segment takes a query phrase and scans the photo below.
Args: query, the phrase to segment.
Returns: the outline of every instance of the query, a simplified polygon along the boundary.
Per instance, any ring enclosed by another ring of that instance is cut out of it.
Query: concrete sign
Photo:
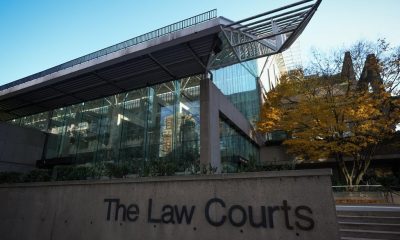
[[[257,239],[308,239],[338,239],[338,231],[334,203],[331,190],[329,170],[308,170],[220,175],[144,178],[121,180],[91,182],[87,181],[0,185],[0,235],[2,239],[131,239]]]

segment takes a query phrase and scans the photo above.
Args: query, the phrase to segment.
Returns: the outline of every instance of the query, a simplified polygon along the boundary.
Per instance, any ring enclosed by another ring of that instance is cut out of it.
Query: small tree
[[[392,98],[390,94],[382,89],[376,92],[355,90],[354,81],[344,78],[339,75],[306,77],[300,72],[296,72],[289,75],[283,76],[276,88],[267,94],[267,100],[262,109],[258,128],[263,132],[269,132],[277,130],[285,130],[291,137],[283,142],[288,148],[288,152],[299,161],[317,161],[329,158],[335,158],[346,180],[348,185],[359,184],[368,168],[376,147],[384,140],[391,137],[395,130],[394,125],[399,122],[399,100]]]

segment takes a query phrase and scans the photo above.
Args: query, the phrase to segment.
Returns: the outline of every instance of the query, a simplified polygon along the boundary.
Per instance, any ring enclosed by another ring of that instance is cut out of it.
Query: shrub
[[[22,182],[23,173],[15,172],[0,172],[0,183],[15,183]]]
[[[295,170],[295,165],[293,164],[285,164],[279,165],[272,164],[268,165],[262,166],[259,167],[263,170],[261,171],[276,171],[291,170]]]
[[[91,176],[91,171],[90,167],[86,166],[56,166],[53,171],[55,171],[55,180],[58,181],[77,180],[86,180],[87,178]]]
[[[144,168],[148,167],[148,169],[146,169],[148,172],[150,177],[151,176],[171,176],[175,174],[177,167],[175,162],[171,160],[163,159],[155,159],[157,160],[152,160],[147,163],[149,165]]]
[[[381,184],[383,186],[387,188],[394,187],[398,187],[400,185],[400,181],[399,178],[394,175],[386,175],[388,176],[384,176],[378,177],[376,178],[377,182]]]
[[[35,169],[31,171],[23,176],[23,181],[26,182],[46,182],[51,180],[51,170],[45,169]]]
[[[109,163],[105,163],[105,175],[109,177],[110,179],[111,177],[118,178],[123,178],[130,173],[130,168],[129,164],[125,163],[122,163],[120,164],[108,162]]]
[[[93,179],[99,179],[104,176],[105,176],[105,166],[104,162],[100,161],[93,163],[88,166],[89,170],[89,176]]]

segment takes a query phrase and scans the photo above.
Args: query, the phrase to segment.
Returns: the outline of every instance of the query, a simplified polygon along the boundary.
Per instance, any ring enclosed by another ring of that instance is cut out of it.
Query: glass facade
[[[259,164],[259,154],[258,147],[254,144],[246,137],[237,130],[232,127],[226,120],[220,119],[220,140],[221,158],[222,168],[224,172],[237,172],[239,168],[251,161]]]
[[[248,120],[252,123],[254,123],[258,120],[260,108],[260,92],[256,77],[257,69],[257,63],[255,59],[244,63],[240,63],[232,65],[213,71],[213,82],[221,91]]]
[[[41,113],[24,117],[18,119],[14,119],[8,122],[15,125],[17,125],[24,126],[34,128],[42,131],[46,131],[48,127],[48,112],[43,112],[45,113]]]
[[[231,102],[251,123],[255,123],[258,119],[260,110],[260,94],[259,85],[257,81],[257,75],[258,71],[257,60],[254,60],[232,65],[213,71],[213,82]],[[254,144],[246,137],[237,130],[232,127],[232,124],[220,118],[220,143],[222,168],[224,172],[237,172],[241,166],[241,165],[246,164],[250,161],[259,162],[259,154],[258,147]]]
[[[173,160],[176,165],[178,171],[183,171],[192,164],[199,160],[200,120],[200,81],[203,76],[195,76],[187,78],[169,82],[123,93],[104,98],[56,109],[52,111],[12,120],[12,124],[35,128],[49,133],[45,151],[45,158],[49,160],[63,158],[67,159],[73,163],[81,164],[89,162],[104,161],[117,163],[128,162],[140,167],[145,161]]]
[[[146,164],[161,161],[172,162],[177,172],[188,172],[192,168],[200,163],[200,82],[204,75],[199,75],[114,95],[107,97],[77,104],[34,115],[12,120],[12,124],[35,128],[49,133],[45,147],[44,158],[49,161],[56,159],[76,164],[103,162],[118,163],[128,163],[136,169],[142,169]],[[257,66],[255,61],[251,61],[244,64],[237,64],[218,69],[213,71],[213,82],[242,113],[252,122],[258,120],[260,99],[256,76]],[[221,160],[224,172],[236,172],[241,161],[259,161],[258,148],[246,137],[233,128],[226,121],[220,120],[220,138]]]

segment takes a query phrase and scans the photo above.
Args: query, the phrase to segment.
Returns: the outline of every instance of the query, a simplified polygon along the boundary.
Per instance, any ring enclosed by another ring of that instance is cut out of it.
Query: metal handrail
[[[37,73],[20,79],[0,86],[0,91],[16,86],[20,84],[25,83],[30,81],[77,65],[106,55],[141,43],[145,42],[158,37],[190,27],[198,24],[204,22],[208,21],[217,17],[217,11],[218,10],[214,9],[203,13],[186,19],[138,36],[133,38],[114,45],[89,54],[83,56],[72,60]]]
[[[332,186],[332,190],[335,192],[348,191],[357,191],[355,192],[364,191],[379,191],[386,190],[384,186],[380,185],[351,185],[353,186],[348,185],[344,185],[342,186]]]
[[[394,186],[372,185],[354,185],[352,186],[346,185],[344,186],[332,186],[332,189],[333,193],[337,194],[344,193],[359,194],[363,193],[364,197],[368,195],[368,193],[381,193],[384,197],[385,201],[388,203],[394,203],[394,195],[400,196],[399,192],[395,190],[400,188],[399,186]]]

